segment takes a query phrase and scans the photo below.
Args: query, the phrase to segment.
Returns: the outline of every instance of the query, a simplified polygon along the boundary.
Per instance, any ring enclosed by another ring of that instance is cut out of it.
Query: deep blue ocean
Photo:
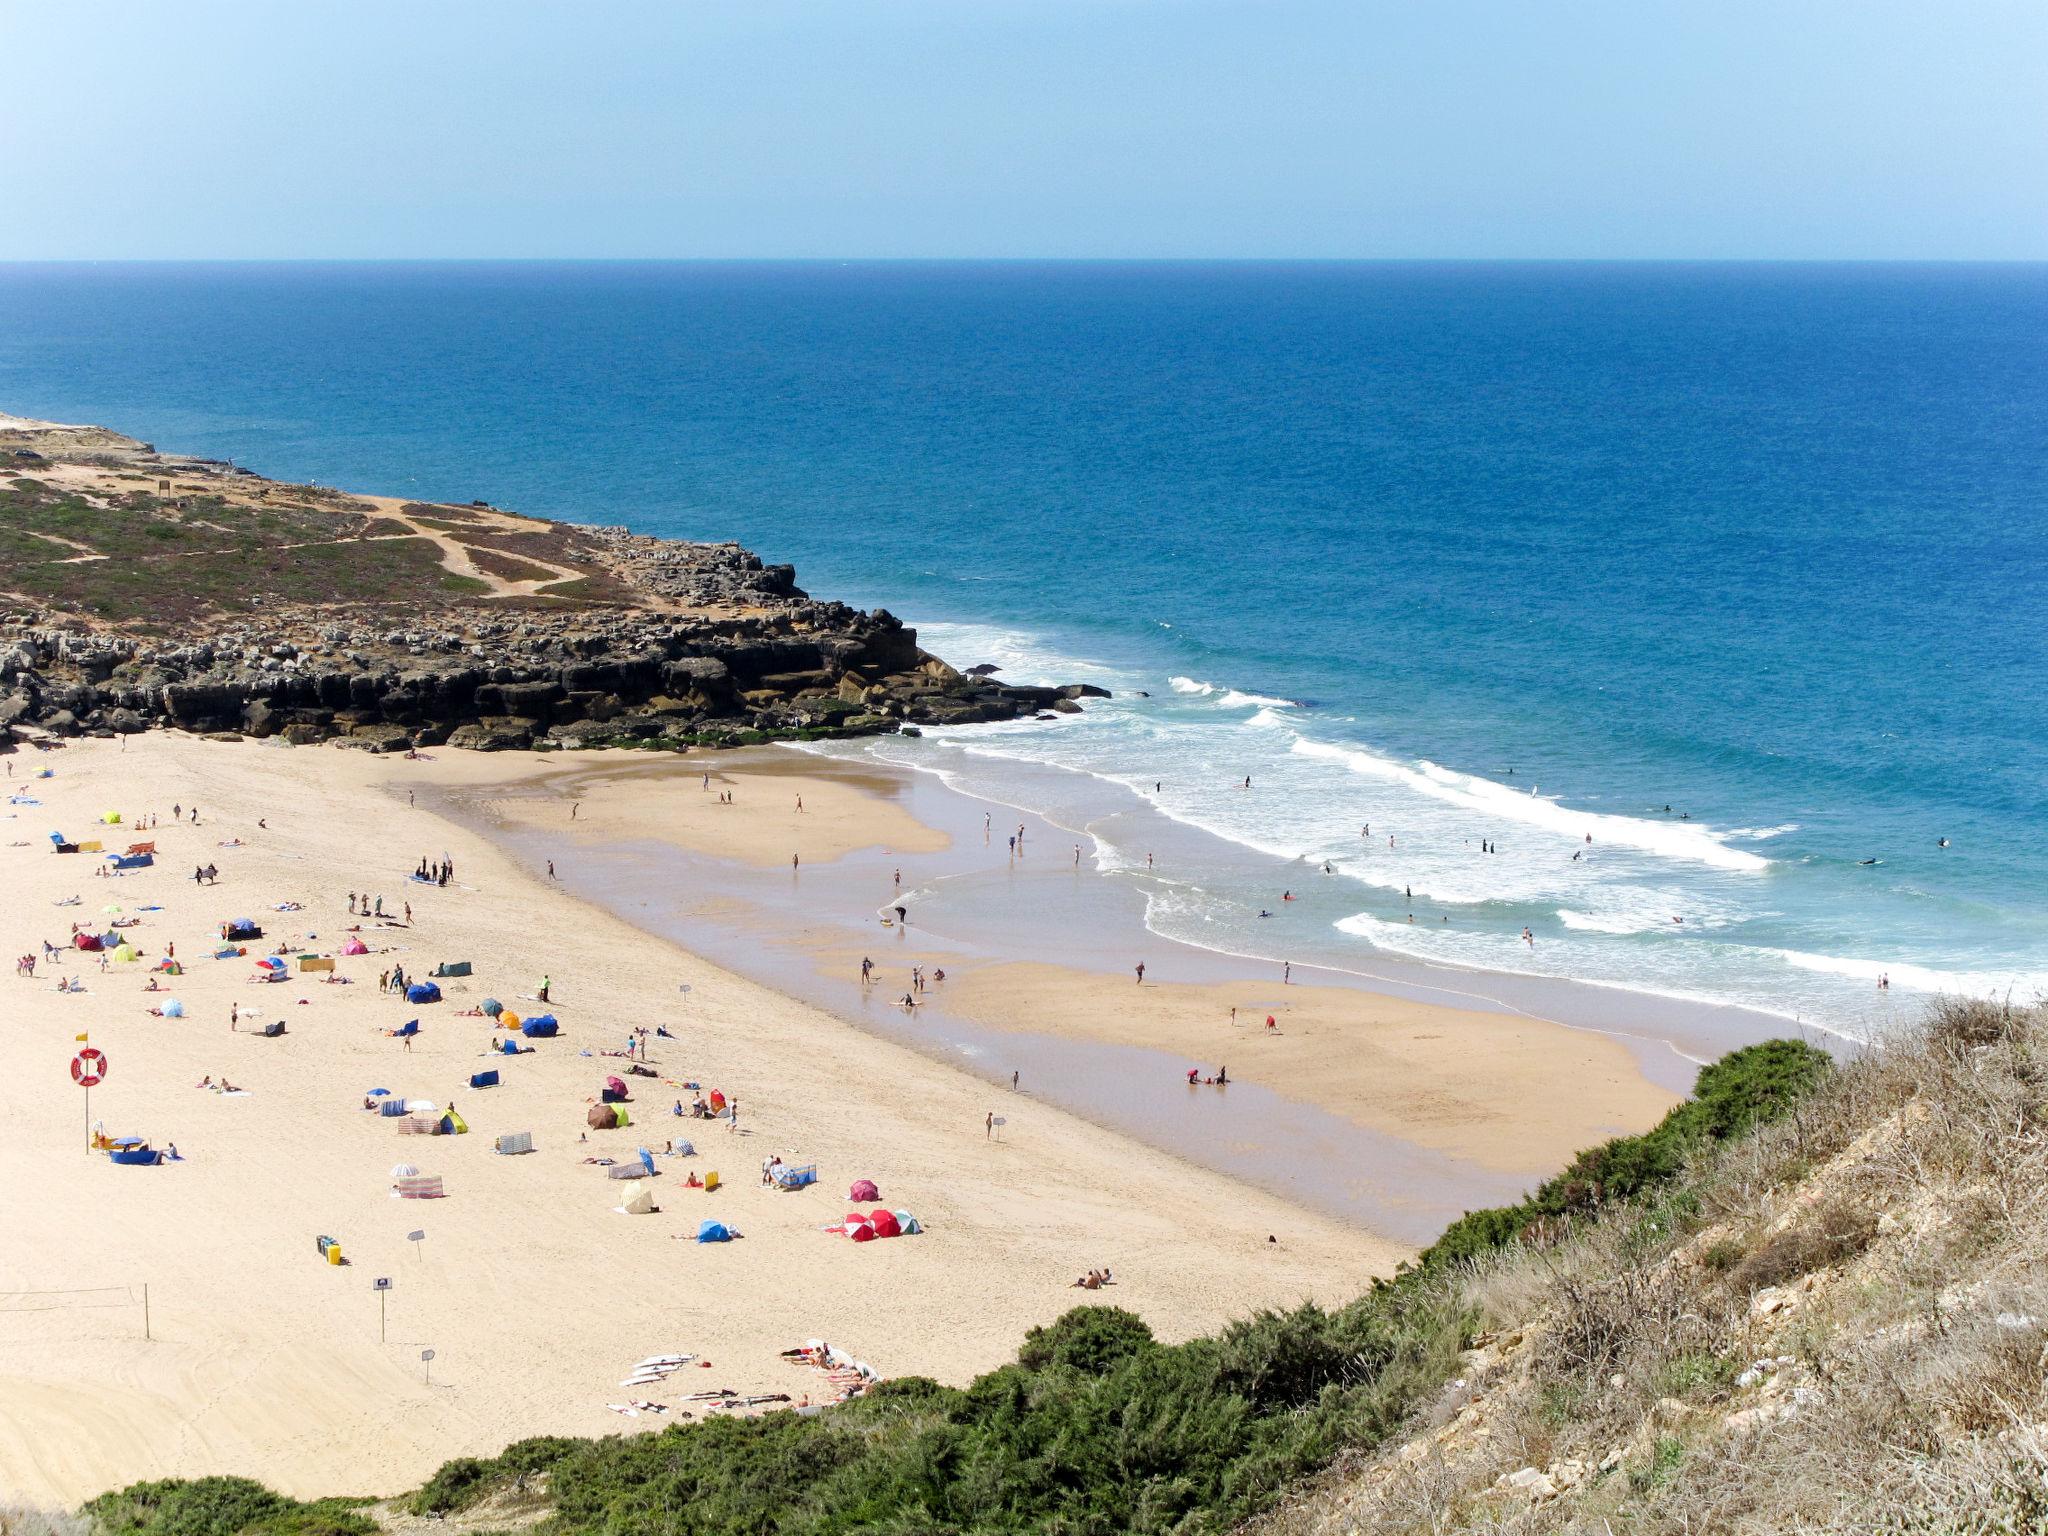
[[[1106,681],[1121,697],[1078,718],[881,746],[998,798],[1046,797],[1096,831],[1102,863],[1146,884],[1154,927],[1212,947],[1358,965],[1376,951],[1741,1002],[1860,1032],[1899,998],[1938,988],[2032,994],[2048,984],[2048,266],[1084,264],[445,264],[0,266],[0,411],[101,424],[276,476],[748,543],[819,593],[900,612],[956,664],[995,661],[1013,678]],[[1147,872],[1131,799],[1217,836],[1169,872]],[[1281,936],[1270,918],[1280,887],[1313,890]]]

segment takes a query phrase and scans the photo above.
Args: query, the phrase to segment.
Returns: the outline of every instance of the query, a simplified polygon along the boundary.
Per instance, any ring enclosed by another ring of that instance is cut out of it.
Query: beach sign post
[[[105,1079],[109,1064],[103,1052],[88,1045],[73,1056],[70,1069],[73,1079],[83,1087],[85,1100],[85,1116],[88,1134],[88,1152],[92,1149],[90,1101],[90,1088]]]
[[[426,1235],[423,1229],[415,1229],[406,1234],[408,1241],[415,1245],[415,1252],[417,1257],[421,1251],[418,1245],[422,1243]]]
[[[425,1380],[427,1385],[431,1386],[431,1362],[436,1356],[436,1352],[431,1348],[422,1349],[420,1357],[425,1370]]]
[[[386,1297],[393,1284],[391,1277],[376,1277],[373,1281],[373,1288],[379,1297],[380,1325],[380,1344],[386,1342]]]

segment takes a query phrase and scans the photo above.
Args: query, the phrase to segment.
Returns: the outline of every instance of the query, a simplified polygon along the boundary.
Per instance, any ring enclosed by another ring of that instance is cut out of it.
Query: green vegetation
[[[1420,1263],[1343,1308],[1264,1313],[1184,1344],[1161,1344],[1141,1319],[1114,1307],[1084,1306],[1027,1335],[1016,1361],[956,1390],[919,1377],[886,1383],[860,1400],[813,1415],[714,1420],[626,1438],[524,1440],[495,1458],[450,1461],[409,1503],[414,1514],[439,1515],[472,1507],[498,1490],[534,1490],[544,1473],[551,1536],[828,1536],[849,1532],[1087,1535],[1228,1531],[1347,1449],[1375,1446],[1396,1432],[1453,1374],[1479,1320],[1453,1259],[1561,1232],[1579,1220],[1626,1207],[1656,1223],[1661,1202],[1681,1200],[1687,1158],[1785,1112],[1821,1080],[1828,1058],[1803,1044],[1776,1042],[1735,1053],[1701,1072],[1697,1093],[1650,1133],[1597,1147],[1516,1208],[1468,1214]],[[197,1483],[141,1485],[88,1506],[115,1536],[355,1536],[346,1504],[299,1505],[230,1479]],[[1734,1367],[1726,1355],[1702,1352],[1673,1365],[1669,1387],[1689,1394],[1719,1389]],[[1641,1475],[1666,1478],[1681,1452],[1674,1441]],[[1576,1390],[1551,1405],[1559,1423],[1579,1412]]]
[[[45,603],[118,623],[161,624],[282,603],[403,602],[457,599],[489,590],[488,584],[443,570],[439,548],[423,538],[361,541],[374,526],[358,515],[294,503],[242,505],[207,496],[168,501],[140,491],[90,500],[31,479],[18,479],[0,491],[0,588]],[[404,530],[387,521],[375,528]]]
[[[89,1502],[82,1511],[105,1536],[376,1536],[377,1526],[355,1511],[364,1500],[330,1499],[303,1503],[280,1496],[244,1477],[211,1477],[188,1481],[170,1480],[137,1484]]]
[[[1776,1118],[1815,1086],[1831,1064],[1827,1054],[1801,1041],[1775,1040],[1738,1050],[1700,1070],[1693,1097],[1672,1110],[1654,1129],[1640,1136],[1617,1138],[1580,1154],[1568,1168],[1518,1204],[1467,1213],[1420,1257],[1417,1268],[1428,1270],[1490,1252],[1523,1235],[1589,1212],[1603,1205],[1633,1200],[1672,1182],[1704,1148],[1742,1135],[1760,1122]]]

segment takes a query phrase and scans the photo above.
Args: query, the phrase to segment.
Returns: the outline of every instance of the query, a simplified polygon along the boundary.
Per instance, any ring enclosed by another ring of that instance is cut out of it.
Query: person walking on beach
[[[1013,1069],[1012,1082],[1012,1089],[1013,1093],[1019,1091],[1020,1076],[1020,1072]]]
[[[554,862],[548,859],[546,867],[548,879],[553,880],[557,878]]]
[[[871,958],[863,956],[860,967],[862,984],[866,985],[871,982],[873,963]]]
[[[985,1139],[992,1140],[994,1119],[993,1111],[989,1110],[985,1117]]]
[[[792,868],[794,872],[799,866],[799,855],[792,853]]]
[[[1144,979],[1146,967],[1144,962],[1140,961],[1134,966],[1137,984],[1142,985]]]
[[[537,994],[537,1000],[544,1004],[550,1002],[551,980],[550,975],[544,974],[540,983]]]
[[[1526,945],[1533,949],[1533,935],[1532,930],[1526,925],[1522,933],[1522,938]]]
[[[1291,962],[1283,962],[1283,985],[1291,984]]]
[[[801,794],[795,796],[795,810],[797,814],[802,814],[804,810]]]

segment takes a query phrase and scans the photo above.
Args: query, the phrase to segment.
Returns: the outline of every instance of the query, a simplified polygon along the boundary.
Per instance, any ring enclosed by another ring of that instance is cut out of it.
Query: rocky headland
[[[479,749],[631,744],[672,748],[861,734],[1073,711],[1092,688],[1019,687],[958,669],[918,647],[916,633],[890,614],[809,597],[788,565],[770,565],[737,545],[689,543],[521,516],[482,504],[436,505],[277,483],[228,464],[169,455],[109,431],[0,417],[0,724],[10,732],[124,734],[160,727],[311,742],[335,738],[379,752],[442,744]]]

